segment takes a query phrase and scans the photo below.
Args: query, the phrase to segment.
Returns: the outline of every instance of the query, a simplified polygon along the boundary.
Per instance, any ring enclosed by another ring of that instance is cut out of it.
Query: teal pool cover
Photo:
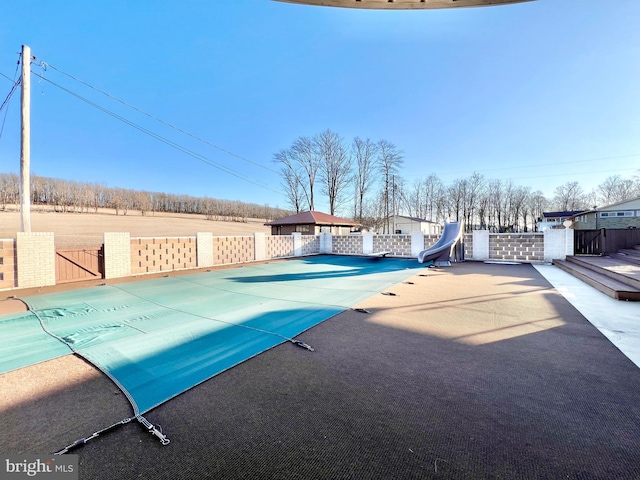
[[[415,260],[340,256],[315,256],[306,258],[83,289],[21,298],[30,308],[29,312],[0,316],[0,374],[5,372],[75,352],[107,374],[126,394],[137,416],[227,369],[281,343],[289,341],[305,345],[295,338],[300,333],[415,274],[421,266]]]

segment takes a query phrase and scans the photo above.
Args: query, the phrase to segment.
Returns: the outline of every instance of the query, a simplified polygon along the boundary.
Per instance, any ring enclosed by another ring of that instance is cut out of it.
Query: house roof
[[[430,220],[423,219],[418,217],[411,217],[407,216],[397,215],[396,218],[401,218],[410,220],[415,222],[426,223],[437,223]]]
[[[616,210],[634,210],[640,208],[640,197],[636,197],[624,201],[609,205],[586,211],[580,211],[573,215],[573,218],[579,214],[589,214],[598,211],[598,212]]]
[[[586,212],[585,210],[573,210],[575,211],[571,211],[549,212],[543,212],[543,214],[542,214],[544,218],[566,218],[574,216]]]
[[[316,211],[305,211],[307,212],[302,212],[267,223],[264,225],[271,226],[286,225],[309,224],[321,225],[344,226],[357,226],[361,224],[347,219]]]

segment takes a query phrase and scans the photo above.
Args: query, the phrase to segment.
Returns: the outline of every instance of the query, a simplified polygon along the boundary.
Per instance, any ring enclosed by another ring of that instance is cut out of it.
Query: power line
[[[83,81],[72,75],[63,71],[52,65],[42,61],[40,64],[44,68],[50,68],[80,83],[93,90],[106,96],[111,99],[120,103],[133,110],[177,131],[194,139],[219,150],[229,155],[256,166],[275,173],[280,173],[275,170],[241,156],[212,143],[200,137],[190,133],[142,110],[88,83]]]
[[[84,102],[122,122],[170,146],[175,149],[180,151],[224,172],[242,180],[253,184],[261,188],[271,191],[275,193],[282,194],[282,192],[273,189],[262,184],[256,182],[210,159],[159,135],[117,114],[58,84],[32,71],[32,74],[73,96]]]
[[[14,83],[9,93],[4,101],[0,107],[0,112],[6,106],[7,108],[4,115],[2,123],[0,127],[0,137],[1,139],[9,110],[8,106],[13,94],[21,82],[21,78],[16,79],[19,70],[20,62],[20,54],[18,54],[18,60],[16,64],[16,69],[14,73],[14,77],[12,81],[8,76],[1,73],[0,74]]]

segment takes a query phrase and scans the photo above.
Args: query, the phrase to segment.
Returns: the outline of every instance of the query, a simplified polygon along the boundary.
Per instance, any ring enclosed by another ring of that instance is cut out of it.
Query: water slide
[[[450,258],[453,254],[456,244],[460,242],[463,234],[463,221],[446,223],[441,238],[433,245],[425,250],[420,252],[418,256],[418,262],[423,263],[429,261],[433,261],[435,266],[450,266]]]

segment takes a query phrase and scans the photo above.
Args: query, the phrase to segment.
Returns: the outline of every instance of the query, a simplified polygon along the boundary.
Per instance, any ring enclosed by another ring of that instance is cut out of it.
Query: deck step
[[[569,256],[565,259],[569,262],[575,263],[583,267],[594,271],[600,274],[622,283],[626,284],[635,289],[640,289],[640,265],[633,263],[621,258],[608,255],[609,256]]]
[[[583,281],[609,296],[618,300],[623,300],[640,301],[640,289],[631,286],[614,279],[607,275],[600,273],[577,262],[565,260],[554,260],[553,264]]]
[[[640,265],[640,251],[631,250],[625,249],[611,255],[613,257],[633,264]],[[630,253],[635,252],[637,253]]]

